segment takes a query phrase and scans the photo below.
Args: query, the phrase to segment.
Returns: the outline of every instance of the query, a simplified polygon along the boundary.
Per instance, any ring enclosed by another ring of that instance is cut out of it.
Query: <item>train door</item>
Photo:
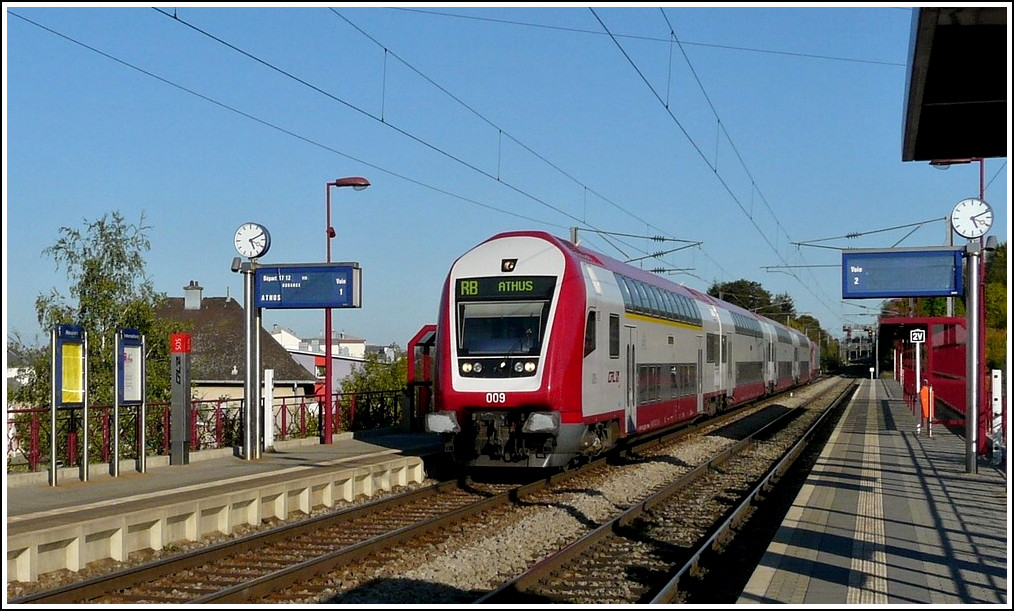
[[[728,400],[726,404],[731,403],[733,396],[733,392],[736,382],[734,369],[730,364],[734,362],[732,355],[735,348],[732,334],[727,333],[721,336],[720,353],[720,361],[721,383],[723,389]]]
[[[776,366],[776,341],[764,340],[767,345],[767,350],[765,351],[767,355],[767,361],[765,365],[765,373],[766,391],[769,392],[777,386],[778,382],[778,374]]]
[[[638,378],[636,355],[636,327],[631,325],[625,325],[626,346],[625,353],[626,395],[625,405],[626,419],[626,430],[629,435],[636,431],[637,382]]]
[[[799,348],[794,346],[793,348],[792,371],[793,382],[798,383],[801,373],[800,363],[800,359],[799,355],[800,351]]]
[[[732,396],[732,368],[728,366],[732,361],[729,352],[732,348],[731,333],[724,333],[721,340],[722,344],[720,348],[721,353],[720,358],[719,369],[722,379],[722,388],[726,389],[726,396]]]
[[[703,381],[705,358],[704,336],[698,335],[697,360],[695,380],[696,410],[698,415],[705,413],[704,404]]]

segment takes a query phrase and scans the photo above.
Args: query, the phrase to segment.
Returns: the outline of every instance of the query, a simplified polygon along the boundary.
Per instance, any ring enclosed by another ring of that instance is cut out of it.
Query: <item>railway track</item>
[[[605,516],[579,507],[579,501],[565,500],[566,495],[588,494],[601,504],[608,488],[607,479],[638,462],[686,473],[692,466],[666,456],[666,448],[717,435],[714,447],[730,445],[729,436],[743,436],[746,428],[756,428],[767,414],[792,411],[760,405],[628,449],[628,461],[598,461],[580,469],[521,485],[470,481],[449,482],[289,525],[145,565],[9,601],[13,603],[98,603],[121,604],[165,603],[312,602],[475,602],[525,570],[589,532],[615,519],[619,511],[647,502],[643,481],[638,484],[640,498],[606,503]],[[486,558],[472,548],[483,538],[502,538],[502,549],[518,548],[510,537],[527,538],[525,533],[542,532],[526,526],[530,514],[543,528],[549,524],[537,515],[551,510],[578,524],[556,529],[557,536],[534,535],[541,545],[526,558],[509,560],[503,550]],[[420,567],[445,555],[458,554],[461,566],[428,574]],[[642,516],[623,527],[649,528]],[[482,574],[469,583],[455,582],[455,574],[465,582],[469,573]],[[714,468],[695,468],[703,473]]]
[[[648,603],[687,603],[686,592],[679,587],[683,579],[712,570],[722,571],[713,557],[709,567],[701,563],[706,552],[724,547],[752,512],[754,504],[769,490],[823,428],[833,424],[839,408],[851,394],[852,388],[845,388],[827,404],[789,410],[772,415],[772,420],[724,451],[645,499],[477,601],[490,604],[543,603],[596,604]]]
[[[14,599],[11,603],[109,603],[113,604],[234,602],[255,597],[260,593],[301,578],[312,566],[326,567],[329,558],[339,562],[370,553],[379,547],[397,542],[400,536],[410,531],[416,534],[441,527],[446,521],[462,519],[471,512],[487,510],[508,500],[495,486],[472,487],[459,485],[455,482],[444,482],[433,486],[354,507],[340,512],[287,524],[270,530],[135,567]]]

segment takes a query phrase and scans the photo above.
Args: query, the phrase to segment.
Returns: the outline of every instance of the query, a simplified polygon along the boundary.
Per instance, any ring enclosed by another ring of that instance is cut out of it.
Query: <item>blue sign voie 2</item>
[[[842,254],[842,299],[956,296],[963,295],[962,268],[962,247],[947,247],[942,248],[925,248],[863,249],[845,250]]]
[[[354,308],[361,307],[361,269],[358,263],[326,263],[322,264],[283,264],[258,266],[255,271],[255,307],[277,309]]]

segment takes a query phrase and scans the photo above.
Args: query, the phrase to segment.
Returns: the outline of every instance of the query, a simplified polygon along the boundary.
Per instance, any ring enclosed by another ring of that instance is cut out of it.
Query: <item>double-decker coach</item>
[[[803,334],[743,309],[544,232],[522,231],[497,234],[473,248],[453,262],[443,288],[437,320],[433,412],[425,416],[426,431],[440,433],[457,463],[472,466],[562,467],[599,454],[626,439],[689,421],[810,380],[813,347]]]

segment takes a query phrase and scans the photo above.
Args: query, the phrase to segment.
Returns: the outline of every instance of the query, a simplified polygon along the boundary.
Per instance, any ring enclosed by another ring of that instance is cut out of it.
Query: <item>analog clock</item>
[[[993,221],[993,213],[989,204],[981,199],[969,198],[961,201],[956,205],[951,215],[951,223],[954,230],[960,235],[968,239],[982,237],[990,228]]]
[[[264,226],[251,222],[242,224],[236,231],[235,236],[235,246],[238,252],[242,255],[249,258],[256,258],[265,255],[270,247],[270,235],[268,231]]]

